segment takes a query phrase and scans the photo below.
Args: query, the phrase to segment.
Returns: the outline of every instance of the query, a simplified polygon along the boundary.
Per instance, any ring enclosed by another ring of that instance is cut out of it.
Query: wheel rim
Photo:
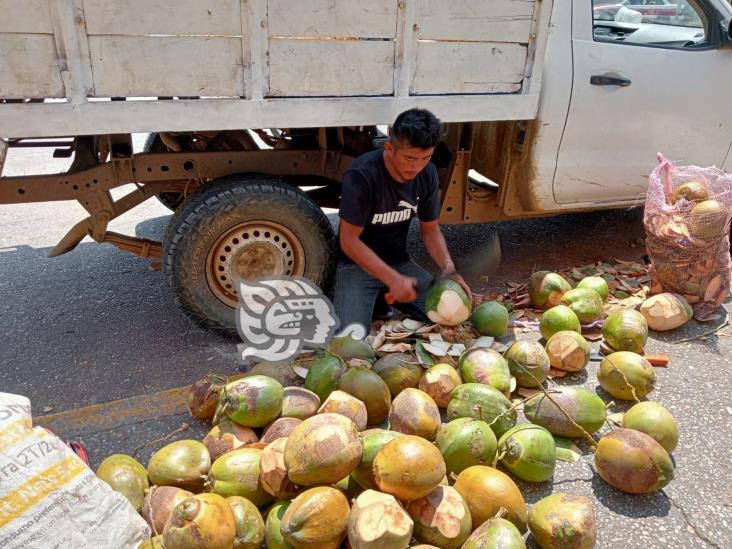
[[[275,222],[257,220],[237,225],[218,238],[207,257],[207,272],[208,284],[215,296],[224,303],[233,308],[238,306],[238,291],[236,287],[235,276],[249,281],[264,277],[293,276],[303,276],[305,269],[305,251],[300,241],[287,227]]]

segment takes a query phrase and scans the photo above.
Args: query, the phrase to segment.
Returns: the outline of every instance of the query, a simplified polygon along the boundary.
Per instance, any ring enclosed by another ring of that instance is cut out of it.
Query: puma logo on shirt
[[[400,200],[397,206],[402,206],[408,209],[405,209],[382,213],[376,213],[372,219],[372,224],[379,224],[384,225],[406,221],[410,219],[412,215],[417,212],[418,205],[413,205],[404,200]]]

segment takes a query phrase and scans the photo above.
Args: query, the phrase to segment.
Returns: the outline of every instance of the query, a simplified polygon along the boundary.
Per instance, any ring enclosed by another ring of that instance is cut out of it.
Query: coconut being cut
[[[472,310],[471,304],[467,296],[461,286],[456,282],[448,278],[445,278],[437,282],[430,290],[427,295],[425,303],[425,310],[428,317],[431,321],[444,326],[455,326],[466,321],[470,317]]]

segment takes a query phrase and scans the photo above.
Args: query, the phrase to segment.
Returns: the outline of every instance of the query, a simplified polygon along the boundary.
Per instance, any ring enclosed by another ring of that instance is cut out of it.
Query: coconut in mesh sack
[[[650,176],[644,214],[644,224],[646,232],[646,248],[651,261],[650,274],[653,293],[670,292],[682,295],[693,306],[696,320],[707,320],[729,295],[732,273],[729,236],[732,207],[732,175],[713,167],[676,166],[659,154],[659,165]]]

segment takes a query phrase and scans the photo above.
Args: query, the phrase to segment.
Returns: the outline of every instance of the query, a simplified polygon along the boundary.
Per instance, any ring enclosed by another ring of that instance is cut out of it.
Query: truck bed
[[[0,0],[0,117],[0,136],[8,138],[160,131],[384,124],[391,122],[398,112],[413,105],[430,108],[446,121],[530,119],[536,114],[544,53],[552,7],[551,0],[402,0],[139,0]]]

